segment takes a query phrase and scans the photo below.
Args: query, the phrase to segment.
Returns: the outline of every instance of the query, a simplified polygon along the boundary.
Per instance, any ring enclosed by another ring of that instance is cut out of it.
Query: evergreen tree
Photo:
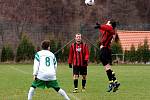
[[[14,59],[14,54],[13,50],[10,46],[6,46],[6,56],[8,61],[13,61]]]
[[[99,42],[97,42],[97,46],[96,53],[96,62],[99,63],[100,63],[100,49],[97,48],[101,48],[99,46]]]
[[[61,61],[62,59],[62,50],[60,50],[61,48],[61,41],[59,41],[57,45],[57,52],[58,50],[60,51],[56,53],[56,55],[57,61]]]
[[[2,49],[1,60],[2,62],[9,61],[13,61],[14,59],[14,54],[12,48],[9,46],[4,46]]]
[[[69,49],[66,45],[66,48],[65,46],[62,54],[62,60],[63,62],[67,62],[68,61]]]
[[[128,62],[130,58],[129,53],[128,49],[127,51],[126,49],[124,52],[124,61],[127,62]]]
[[[94,63],[95,59],[95,53],[94,46],[92,44],[90,51],[90,62]]]
[[[132,43],[131,48],[129,54],[129,58],[131,62],[135,62],[136,60],[136,51],[134,45]]]
[[[113,41],[113,42],[111,46],[112,54],[122,54],[122,52],[123,54],[122,49],[121,45],[119,41],[117,42]],[[118,55],[117,58],[118,56],[121,60],[122,59],[122,55]],[[114,56],[113,55],[112,60],[115,60],[116,58],[116,56]]]
[[[1,53],[1,61],[4,62],[6,61],[6,52],[5,47],[3,47]]]
[[[148,62],[150,58],[150,54],[148,42],[147,37],[144,41],[144,43],[142,51],[142,62],[146,63],[147,62]]]
[[[140,44],[138,44],[138,47],[136,52],[137,60],[138,62],[142,62],[142,52],[143,46]]]
[[[27,37],[28,36],[23,36],[19,45],[17,49],[16,60],[18,62],[28,60],[32,60],[34,58],[35,50],[34,46],[33,45],[29,40]]]
[[[50,51],[54,53],[56,52],[56,42],[53,40],[51,40],[50,43]]]

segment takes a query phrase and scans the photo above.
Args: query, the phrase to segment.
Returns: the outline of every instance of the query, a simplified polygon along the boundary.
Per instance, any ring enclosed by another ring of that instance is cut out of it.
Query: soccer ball
[[[95,4],[94,0],[85,0],[85,4],[88,6],[93,6]]]

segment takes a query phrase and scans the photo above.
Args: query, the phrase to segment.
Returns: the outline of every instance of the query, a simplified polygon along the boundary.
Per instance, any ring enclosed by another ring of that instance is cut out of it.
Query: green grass
[[[85,93],[81,93],[83,92],[73,94],[72,92],[73,88],[72,73],[72,69],[69,69],[67,64],[58,64],[58,69],[57,74],[58,82],[62,89],[64,89],[71,99],[72,100],[150,100],[150,91],[149,93],[150,85],[150,66],[148,65],[115,65],[111,68],[116,72],[116,75],[118,79],[121,83],[120,89],[116,93],[110,92],[112,93],[107,93],[106,91],[108,83],[107,77],[103,67],[100,65],[89,64],[88,71],[87,88]],[[27,94],[32,81],[32,65],[30,64],[0,64],[0,100],[27,100]],[[37,89],[34,96],[33,95],[33,100],[64,100],[63,97],[58,94],[52,89],[47,89],[43,90],[41,89]],[[79,91],[80,89],[81,83],[81,79],[80,77],[79,86]]]

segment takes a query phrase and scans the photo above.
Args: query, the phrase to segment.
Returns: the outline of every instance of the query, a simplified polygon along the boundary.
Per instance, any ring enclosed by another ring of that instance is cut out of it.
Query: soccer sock
[[[112,76],[113,82],[117,82],[115,75],[115,72],[112,71]]]
[[[106,71],[109,81],[112,81],[112,70],[110,69]]]
[[[82,88],[85,88],[86,82],[87,81],[82,79]]]
[[[70,99],[67,95],[65,91],[61,89],[59,89],[58,93],[64,97],[65,99],[66,100],[70,100]]]
[[[74,79],[74,88],[78,88],[78,79]]]
[[[30,88],[28,94],[28,100],[32,100],[32,95],[33,97],[34,93],[35,88],[31,87]]]

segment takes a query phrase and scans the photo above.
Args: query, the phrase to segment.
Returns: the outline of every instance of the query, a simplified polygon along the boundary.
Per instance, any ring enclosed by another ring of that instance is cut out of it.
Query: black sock
[[[112,70],[110,69],[106,71],[109,81],[112,81]]]
[[[78,79],[74,79],[74,88],[78,88]]]
[[[86,80],[83,80],[82,78],[82,88],[85,88]]]
[[[112,71],[112,76],[113,82],[117,82],[117,80],[115,76],[115,72]]]

